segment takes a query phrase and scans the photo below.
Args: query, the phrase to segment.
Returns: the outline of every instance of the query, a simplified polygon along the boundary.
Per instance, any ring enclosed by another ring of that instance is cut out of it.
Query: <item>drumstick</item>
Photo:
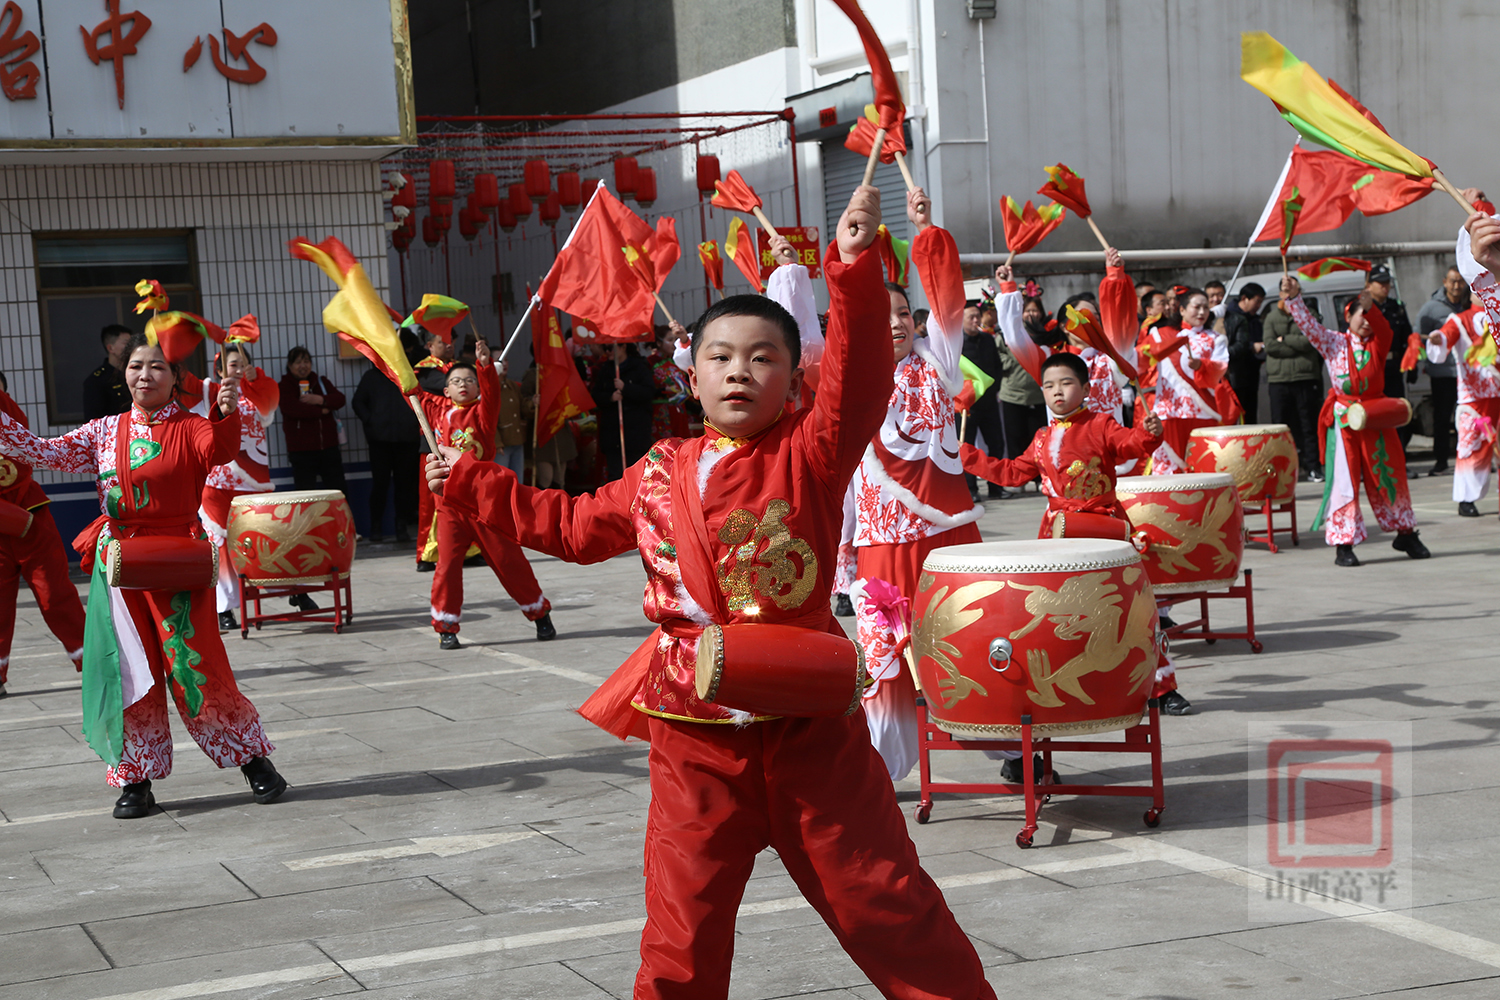
[[[407,399],[417,418],[422,431],[432,454],[442,458],[440,449],[430,424],[423,408],[415,395],[407,395]]]

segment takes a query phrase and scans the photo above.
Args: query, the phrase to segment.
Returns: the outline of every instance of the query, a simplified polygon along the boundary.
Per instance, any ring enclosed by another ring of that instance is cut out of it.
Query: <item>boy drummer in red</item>
[[[471,544],[477,544],[504,589],[530,621],[535,622],[538,641],[549,641],[557,634],[550,618],[550,603],[544,595],[526,557],[515,542],[473,518],[452,509],[438,497],[434,525],[439,555],[431,589],[432,622],[443,650],[460,648],[457,636],[463,600],[463,573],[465,554]],[[457,361],[448,368],[444,397],[422,392],[420,399],[439,442],[457,452],[469,454],[478,462],[493,464],[501,388],[488,346],[482,339],[476,344],[475,365]]]
[[[621,478],[582,498],[521,487],[509,470],[461,456],[452,466],[430,459],[428,482],[468,516],[569,561],[591,564],[636,548],[648,571],[644,610],[661,626],[583,707],[584,714],[616,734],[650,738],[652,787],[646,846],[646,924],[634,997],[711,999],[727,997],[737,909],[758,851],[773,845],[798,885],[882,995],[905,998],[994,998],[977,956],[916,857],[882,760],[871,745],[862,712],[839,718],[756,718],[699,701],[693,684],[697,639],[707,625],[762,622],[839,632],[829,607],[845,490],[868,443],[881,425],[893,383],[888,309],[879,255],[870,248],[879,220],[878,191],[861,186],[839,222],[837,248],[825,262],[831,317],[815,404],[789,414],[783,406],[801,390],[799,330],[789,313],[761,296],[731,296],[703,315],[693,347],[692,389],[705,408],[705,437],[661,440]]]

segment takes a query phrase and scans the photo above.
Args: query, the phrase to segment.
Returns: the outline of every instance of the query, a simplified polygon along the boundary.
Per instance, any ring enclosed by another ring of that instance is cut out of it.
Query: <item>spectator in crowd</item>
[[[1430,401],[1432,413],[1435,463],[1428,475],[1437,475],[1450,471],[1449,459],[1454,450],[1454,420],[1458,397],[1458,373],[1454,354],[1450,352],[1442,363],[1426,362],[1426,369],[1431,385]],[[1471,304],[1471,290],[1456,267],[1450,267],[1442,285],[1420,309],[1417,318],[1418,332],[1425,342],[1429,335],[1442,327],[1450,315],[1467,310]]]
[[[305,346],[298,345],[288,352],[286,374],[279,380],[280,402],[289,460],[293,469],[294,489],[302,490],[321,488],[345,491],[345,478],[339,446],[339,430],[333,413],[345,405],[345,396],[325,377],[318,376],[314,371],[310,353]]]
[[[1229,365],[1227,377],[1244,411],[1244,423],[1249,424],[1258,423],[1258,407],[1261,367],[1265,356],[1260,309],[1265,297],[1264,287],[1254,282],[1249,282],[1241,288],[1234,302],[1228,305],[1224,316],[1225,333],[1229,346]]]
[[[1221,281],[1214,279],[1205,284],[1204,289],[1207,296],[1210,309],[1214,308],[1224,301],[1226,297],[1226,285]]]
[[[416,416],[397,386],[379,370],[373,367],[362,377],[352,400],[352,409],[362,422],[369,451],[372,483],[369,504],[371,541],[380,542],[384,536],[384,522],[388,495],[394,485],[394,531],[397,542],[410,542],[409,527],[416,522],[418,514],[419,446],[422,436]]]
[[[962,354],[995,382],[971,405],[963,443],[974,444],[979,434],[983,435],[987,454],[995,458],[1003,457],[1006,444],[998,398],[999,382],[1004,372],[995,336],[985,332],[981,326],[981,308],[977,305],[967,305],[964,311],[962,322],[963,339]],[[1010,496],[1009,492],[997,484],[988,484],[989,499],[1004,499]],[[974,474],[965,473],[971,496],[976,503],[980,500]]]
[[[1318,434],[1318,421],[1323,399],[1323,361],[1315,347],[1293,321],[1285,300],[1279,300],[1264,320],[1262,336],[1264,345],[1271,422],[1288,425],[1297,451],[1303,478],[1316,482],[1323,481],[1324,448]]]
[[[1030,444],[1037,431],[1046,425],[1047,417],[1041,388],[1006,346],[1004,339],[996,341],[1003,370],[997,395],[1000,405],[1006,445],[1006,457],[1013,460],[1020,456]],[[1046,328],[1048,316],[1039,297],[1026,296],[1024,300],[1022,316],[1023,326],[1028,336],[1041,346],[1054,346],[1063,336]]]
[[[500,389],[500,406],[497,427],[496,462],[514,472],[519,482],[525,480],[525,445],[529,436],[529,425],[523,414],[520,386],[508,377],[509,361],[497,361]]]
[[[640,355],[636,343],[613,344],[613,353],[603,358],[594,370],[590,392],[597,406],[596,413],[600,448],[606,460],[606,482],[622,478],[624,467],[633,464],[645,455],[651,446],[652,404],[656,392],[654,379],[649,365]],[[624,466],[621,457],[621,412],[624,417]]]
[[[85,421],[128,411],[131,405],[131,398],[124,376],[127,348],[132,332],[129,328],[119,324],[109,324],[102,329],[100,337],[106,356],[104,361],[86,377],[83,383],[83,417]]]
[[[926,338],[927,334],[927,324],[930,313],[929,309],[920,309],[914,310],[912,314],[915,330],[916,339]]]
[[[1391,296],[1393,277],[1385,265],[1377,265],[1370,271],[1366,287],[1392,330],[1392,339],[1385,363],[1385,396],[1395,398],[1406,398],[1405,384],[1409,381],[1415,381],[1418,372],[1403,373],[1400,368],[1401,360],[1406,350],[1409,337],[1413,331],[1405,306],[1401,301]],[[1409,423],[1397,430],[1397,436],[1403,449],[1407,449],[1414,427]],[[1408,470],[1408,478],[1417,478],[1420,474]]]

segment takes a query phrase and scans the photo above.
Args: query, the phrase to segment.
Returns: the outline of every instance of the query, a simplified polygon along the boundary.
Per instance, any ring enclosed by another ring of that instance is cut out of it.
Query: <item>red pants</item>
[[[20,580],[24,576],[36,599],[45,622],[62,644],[75,666],[81,669],[84,623],[84,610],[75,586],[70,579],[65,546],[48,506],[33,508],[33,520],[27,535],[20,537],[0,535],[0,685],[6,682],[13,637]]]
[[[528,619],[534,621],[549,613],[550,607],[521,547],[486,525],[464,517],[445,505],[439,503],[434,522],[437,535],[438,558],[431,593],[433,628],[440,633],[458,633],[463,600],[463,563],[467,549],[475,543],[507,593],[519,606]]]
[[[714,1000],[728,996],[737,911],[757,853],[772,846],[801,891],[833,931],[841,945],[884,996],[904,1000],[995,998],[977,955],[932,879],[922,869],[882,762],[870,743],[862,713],[838,719],[780,719],[743,727],[650,719],[651,796],[645,850],[647,919],[634,995],[637,1000]]]

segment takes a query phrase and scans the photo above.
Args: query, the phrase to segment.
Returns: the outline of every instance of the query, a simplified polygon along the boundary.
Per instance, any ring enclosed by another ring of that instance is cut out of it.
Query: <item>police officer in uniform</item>
[[[101,331],[100,339],[106,353],[106,360],[87,376],[83,384],[83,419],[87,421],[106,416],[125,412],[131,408],[131,397],[123,375],[126,358],[126,349],[133,331],[121,324],[110,324]]]

